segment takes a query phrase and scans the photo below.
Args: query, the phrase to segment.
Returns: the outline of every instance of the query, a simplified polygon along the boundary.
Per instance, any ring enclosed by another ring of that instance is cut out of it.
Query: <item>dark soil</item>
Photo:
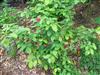
[[[84,3],[86,4],[80,3],[75,6],[75,10],[76,14],[74,15],[74,19],[75,23],[74,26],[77,27],[81,25],[85,25],[83,26],[90,28],[95,28],[99,26],[100,26],[100,25],[96,24],[94,21],[94,20],[96,17],[100,17],[100,0],[91,0],[91,2],[89,3]]]

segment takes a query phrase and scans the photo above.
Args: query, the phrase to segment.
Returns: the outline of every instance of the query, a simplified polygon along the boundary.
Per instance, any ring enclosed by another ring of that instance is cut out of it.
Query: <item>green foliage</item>
[[[10,50],[12,47],[14,51],[15,50],[19,49],[19,50],[24,52],[28,54],[27,63],[29,67],[29,68],[38,67],[44,68],[46,70],[50,69],[51,70],[52,70],[53,75],[80,75],[80,71],[76,69],[75,64],[72,62],[70,57],[69,54],[73,54],[74,52],[77,56],[77,50],[81,49],[81,56],[79,57],[83,57],[85,58],[91,55],[91,56],[96,54],[95,53],[98,48],[97,49],[97,44],[93,41],[91,40],[96,40],[96,38],[95,34],[96,30],[92,29],[84,28],[86,27],[81,26],[77,28],[73,28],[73,17],[74,13],[73,8],[74,5],[80,2],[85,2],[86,0],[44,0],[32,0],[29,7],[25,8],[24,10],[20,11],[16,9],[8,8],[4,8],[2,12],[0,14],[0,26],[2,27],[0,40],[2,45],[8,49]],[[15,14],[10,14],[13,13]]]
[[[100,34],[100,27],[96,28],[96,33],[99,34]]]
[[[100,67],[99,69],[100,65],[100,62],[99,64],[100,58],[97,56],[100,56],[100,52],[97,50],[93,56],[89,55],[91,56],[85,56],[81,58],[81,67],[84,67],[88,69],[89,72],[90,70],[90,74],[88,75],[99,75],[100,73]]]
[[[95,20],[95,22],[96,24],[100,24],[100,17],[96,17]]]

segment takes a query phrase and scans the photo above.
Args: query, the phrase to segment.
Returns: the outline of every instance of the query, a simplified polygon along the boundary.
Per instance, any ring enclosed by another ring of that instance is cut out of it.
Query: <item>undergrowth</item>
[[[75,13],[73,8],[77,3],[82,2],[84,3],[87,0],[44,0],[31,0],[29,3],[29,4],[30,5],[23,9],[25,10],[20,10],[15,8],[7,7],[3,8],[3,10],[4,11],[0,12],[0,43],[2,47],[4,47],[9,53],[9,51],[14,52],[20,51],[24,52],[28,54],[27,61],[28,67],[32,69],[34,67],[38,67],[42,68],[46,70],[51,70],[53,74],[54,75],[81,75],[81,69],[82,69],[86,68],[88,71],[88,75],[90,72],[90,75],[99,75],[100,69],[99,70],[100,65],[99,63],[100,57],[99,59],[100,51],[100,38],[96,38],[100,36],[100,30],[99,26],[97,29],[90,29],[80,25],[80,27],[74,28],[73,23],[73,16]]]

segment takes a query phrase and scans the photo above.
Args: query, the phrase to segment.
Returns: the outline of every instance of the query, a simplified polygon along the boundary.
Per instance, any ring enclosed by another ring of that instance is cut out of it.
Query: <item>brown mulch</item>
[[[26,55],[24,53],[20,53],[19,56],[18,54],[16,58],[12,58],[7,55],[6,54],[4,51],[5,50],[0,49],[0,75],[53,75],[49,73],[48,73],[42,69],[38,68],[29,69],[27,66],[26,61]]]

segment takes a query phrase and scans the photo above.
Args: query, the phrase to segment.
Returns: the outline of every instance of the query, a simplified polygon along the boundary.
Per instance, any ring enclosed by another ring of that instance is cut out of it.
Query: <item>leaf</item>
[[[71,75],[71,73],[67,73],[67,75]]]
[[[47,5],[51,3],[53,1],[51,0],[45,0],[45,5]]]
[[[91,56],[92,55],[94,54],[94,50],[92,48],[90,51]]]
[[[93,42],[92,46],[96,51],[97,48],[95,42],[94,44]]]
[[[61,69],[59,68],[55,68],[53,72],[54,75],[56,75],[56,73],[61,71]]]
[[[90,52],[89,51],[85,51],[85,54],[86,56],[90,54]]]
[[[11,33],[9,36],[16,39],[18,37],[16,33]]]
[[[32,49],[29,47],[27,47],[25,51],[25,52],[30,54],[31,52],[32,54]]]
[[[58,31],[57,25],[56,24],[52,24],[54,25],[51,25],[52,30],[56,32]]]
[[[54,56],[50,56],[50,58],[48,60],[49,63],[54,63],[55,61],[55,57]]]
[[[69,38],[69,36],[67,35],[65,35],[65,39],[68,40]]]
[[[57,51],[52,51],[52,53],[57,59],[58,55]]]
[[[85,54],[86,56],[90,54],[93,55],[94,54],[94,50],[92,49],[88,49],[90,50],[85,51]]]
[[[55,37],[53,36],[51,36],[51,41],[54,41],[55,39]]]
[[[28,62],[28,66],[31,70],[33,67],[36,67],[38,62],[37,63],[37,59],[34,59],[32,54],[30,57],[29,55],[27,62]]]
[[[39,58],[37,61],[38,61],[38,64],[42,64],[42,62]]]
[[[31,70],[33,67],[33,62],[31,61],[29,61],[28,66]]]
[[[47,39],[44,39],[43,41],[44,43],[48,43]]]
[[[26,32],[30,33],[30,29],[28,28],[19,27],[18,31],[17,29],[18,34],[21,34]]]
[[[48,68],[48,65],[45,64],[44,67],[44,68],[47,72]]]
[[[62,41],[62,37],[59,37],[59,41],[61,42]]]
[[[51,56],[51,63],[54,63],[55,61],[55,57],[53,56]]]
[[[100,27],[96,28],[96,33],[99,34],[100,34]]]
[[[1,45],[2,44],[6,47],[8,47],[10,43],[11,42],[7,39],[5,38],[1,41]]]
[[[98,18],[95,18],[95,23],[100,24],[100,17],[96,17]]]
[[[23,50],[27,47],[26,46],[25,44],[21,44],[20,50],[23,51],[25,51]]]
[[[33,37],[32,39],[35,43],[37,41],[36,37]]]
[[[38,63],[37,60],[33,60],[33,67],[36,67]]]
[[[33,60],[33,54],[30,54],[28,57],[27,62],[28,60],[28,62]]]
[[[50,36],[51,34],[50,30],[49,32],[48,30],[47,35]]]
[[[74,0],[74,2],[76,5],[79,1],[78,0]]]
[[[46,59],[50,58],[50,54],[43,56],[44,59]]]

